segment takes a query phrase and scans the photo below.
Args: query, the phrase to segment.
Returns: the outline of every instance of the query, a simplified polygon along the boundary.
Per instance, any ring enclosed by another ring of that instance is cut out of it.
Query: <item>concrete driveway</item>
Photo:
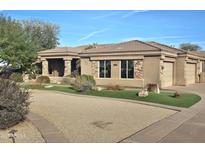
[[[50,91],[38,91],[36,90],[32,92],[32,98],[31,111],[43,117],[56,126],[62,133],[69,142],[118,142],[154,123],[162,119],[176,113],[176,111],[155,107],[134,103],[123,101],[115,100],[107,98],[93,97],[59,93]]]
[[[124,140],[123,142],[144,142],[148,143],[153,142],[184,143],[189,142],[187,143],[192,143],[201,142],[205,143],[205,83],[199,83],[201,84],[197,84],[186,86],[175,86],[168,88],[170,89],[177,90],[180,92],[190,92],[198,94],[202,97],[201,101],[195,104],[189,108],[188,109],[184,109],[180,112],[179,112],[159,121],[148,127]]]
[[[202,83],[198,84],[190,85],[185,87],[177,86],[171,88],[174,89],[181,91],[185,91],[195,93],[200,95],[202,99],[201,101],[193,106],[189,109],[189,112],[196,113],[190,119],[186,121],[176,129],[161,140],[160,142],[173,142],[182,143],[186,142],[191,143],[196,143],[200,142],[205,143],[205,83]]]
[[[196,84],[185,86],[175,86],[169,87],[169,89],[181,91],[185,91],[195,93],[201,95],[203,97],[204,94],[205,96],[205,83],[196,83]]]

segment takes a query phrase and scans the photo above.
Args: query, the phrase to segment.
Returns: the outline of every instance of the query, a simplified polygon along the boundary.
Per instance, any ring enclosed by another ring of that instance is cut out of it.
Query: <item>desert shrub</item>
[[[47,76],[39,76],[38,78],[37,76],[36,82],[41,84],[44,83],[50,83],[50,78]]]
[[[41,69],[40,68],[40,67],[35,64],[34,64],[30,66],[28,70],[27,68],[26,74],[28,74],[28,78],[29,80],[36,79],[37,75],[42,73]]]
[[[158,84],[153,83],[149,83],[149,85],[148,83],[146,87],[148,92],[156,92],[158,88]]]
[[[28,112],[30,102],[28,101],[29,95],[29,93],[24,89],[23,89],[13,81],[4,79],[0,79],[0,128],[2,129],[10,127],[16,124],[25,118],[25,116]]]
[[[118,85],[107,85],[106,88],[108,90],[123,90],[124,88],[122,86]]]
[[[28,75],[28,78],[29,80],[36,79],[36,74],[31,73],[31,74]]]
[[[17,82],[23,82],[23,77],[21,73],[12,73],[9,78],[11,80]]]
[[[179,98],[180,94],[177,90],[173,95],[173,97],[177,98],[178,96]]]
[[[68,85],[69,85],[73,84],[74,80],[73,78],[69,77],[64,77],[61,82],[61,84]]]
[[[79,76],[79,71],[78,70],[74,70],[71,74],[71,77],[75,77],[74,78],[78,76]]]
[[[73,88],[78,91],[82,92],[86,91],[91,90],[95,87],[96,83],[94,77],[90,75],[80,75],[82,76],[77,76],[73,84],[72,85]]]

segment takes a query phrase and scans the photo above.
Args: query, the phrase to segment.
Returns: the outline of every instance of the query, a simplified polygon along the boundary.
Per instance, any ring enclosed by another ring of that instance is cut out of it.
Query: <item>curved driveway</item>
[[[51,91],[32,91],[32,98],[31,111],[43,117],[55,125],[64,135],[70,142],[118,142],[139,131],[150,125],[175,113],[177,111],[155,107],[139,104],[105,98],[93,97],[59,93]]]

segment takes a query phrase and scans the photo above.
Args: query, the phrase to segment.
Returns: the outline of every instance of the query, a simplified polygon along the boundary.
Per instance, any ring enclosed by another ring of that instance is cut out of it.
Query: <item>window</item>
[[[102,78],[110,78],[111,76],[111,61],[109,60],[101,60],[100,63],[99,77]]]
[[[134,78],[134,61],[132,60],[121,60],[121,78]]]

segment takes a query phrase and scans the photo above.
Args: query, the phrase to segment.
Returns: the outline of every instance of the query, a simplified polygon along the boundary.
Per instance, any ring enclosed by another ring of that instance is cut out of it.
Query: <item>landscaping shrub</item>
[[[0,79],[0,128],[2,129],[10,127],[16,124],[25,118],[25,116],[28,112],[30,102],[28,101],[29,95],[29,93],[25,90],[23,89],[13,81],[5,79]]]
[[[159,91],[159,87],[158,84],[152,83],[148,83],[150,84],[147,84],[146,88],[148,92],[153,92],[157,93]]]
[[[39,76],[36,80],[36,82],[41,84],[44,83],[50,83],[50,78],[47,76]]]
[[[36,74],[31,73],[31,74],[28,75],[28,78],[29,80],[36,79]]]
[[[69,85],[73,84],[74,80],[74,78],[68,77],[64,77],[61,82],[61,84],[65,85]]]
[[[175,98],[179,97],[180,95],[181,94],[177,91],[176,91],[173,96]]]
[[[12,73],[9,78],[11,80],[17,82],[23,82],[23,77],[21,73]]]
[[[107,85],[106,88],[108,90],[123,90],[124,88],[122,86],[118,85]]]
[[[95,87],[96,83],[94,77],[90,75],[80,75],[82,76],[77,76],[73,84],[72,83],[72,87],[76,90],[80,92],[82,92],[86,91],[91,90]]]

